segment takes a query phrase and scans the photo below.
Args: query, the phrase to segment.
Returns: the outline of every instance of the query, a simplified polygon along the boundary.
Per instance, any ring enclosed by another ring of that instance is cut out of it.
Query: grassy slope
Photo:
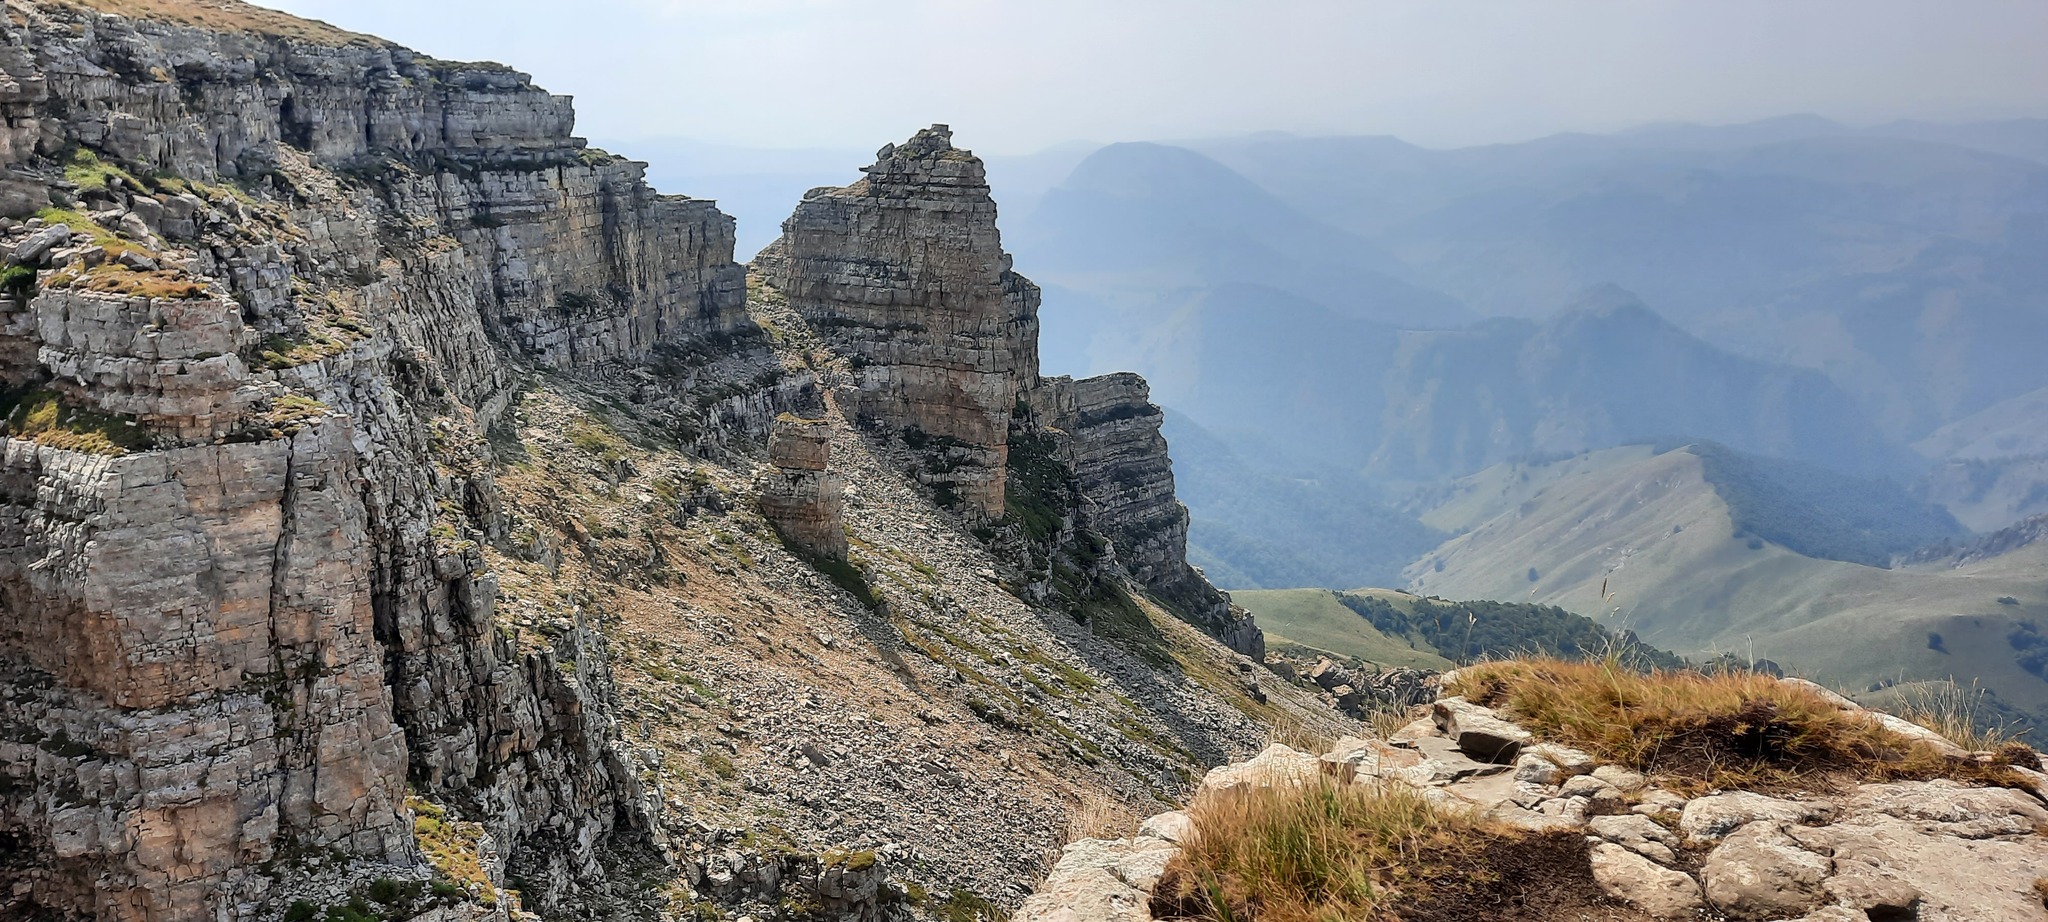
[[[1406,638],[1390,637],[1375,629],[1368,621],[1339,602],[1335,593],[1321,588],[1231,592],[1232,600],[1253,612],[1271,642],[1297,645],[1336,655],[1381,664],[1441,670],[1450,668],[1449,662],[1428,649],[1419,649]]]
[[[1547,602],[1638,631],[1646,641],[1694,657],[1729,651],[1775,660],[1792,669],[1853,690],[1890,677],[1980,679],[2009,703],[2035,711],[2048,706],[2048,683],[2019,669],[2004,638],[2015,620],[2048,618],[2048,547],[2032,547],[1960,570],[1934,565],[1890,570],[1808,558],[1767,542],[1755,550],[1735,538],[1726,505],[1704,480],[1696,456],[1677,452],[1621,464],[1561,466],[1532,473],[1537,488],[1513,493],[1473,530],[1448,542],[1407,572],[1411,590],[1448,597]],[[1928,632],[1940,632],[1948,654],[1929,649]],[[2019,606],[2000,605],[2000,596],[2016,597]]]

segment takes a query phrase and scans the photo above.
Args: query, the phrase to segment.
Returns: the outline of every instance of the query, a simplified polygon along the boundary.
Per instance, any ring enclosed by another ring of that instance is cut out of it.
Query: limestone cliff
[[[1038,378],[1036,357],[1038,293],[1003,251],[981,159],[953,145],[948,126],[936,125],[881,150],[863,180],[844,188],[813,189],[784,224],[784,235],[756,258],[755,266],[824,341],[850,358],[854,412],[924,452],[916,471],[945,505],[959,498],[983,519],[1015,523],[1032,518],[1034,504],[1061,513],[1058,529],[1037,527],[1045,547],[1024,550],[1021,556],[1041,558],[1038,598],[1046,598],[1061,566],[1076,571],[1067,595],[1099,593],[1098,554],[1077,536],[1087,532],[1109,541],[1113,566],[1234,649],[1262,659],[1263,638],[1251,619],[1186,563],[1187,512],[1176,498],[1159,413],[1142,378],[1127,373],[1082,380]],[[1065,488],[1072,496],[1013,496],[1012,449],[1051,434],[1054,448],[1052,486],[1041,475],[1035,492]]]
[[[655,194],[637,164],[583,147],[568,103],[502,66],[457,64],[229,0],[9,0],[0,29],[0,426],[0,917],[153,921],[299,918],[369,901],[396,918],[694,919],[732,910],[868,918],[984,912],[1015,903],[1081,804],[1172,798],[1202,766],[1244,754],[1272,721],[1332,721],[1306,696],[1261,691],[1254,664],[1167,617],[1161,603],[1255,657],[1257,634],[1180,557],[1186,527],[1142,384],[1039,383],[1034,286],[1008,269],[979,162],[934,131],[885,152],[860,185],[810,197],[765,267],[790,290],[756,286],[732,259],[733,223],[708,202]],[[1034,527],[1011,507],[1011,444],[1031,445]]]
[[[598,847],[641,826],[635,779],[607,753],[604,715],[584,703],[603,677],[555,669],[553,651],[521,652],[492,629],[493,587],[475,547],[489,533],[442,521],[444,507],[489,509],[490,473],[435,444],[457,432],[486,430],[512,397],[522,363],[566,369],[648,357],[661,341],[730,332],[743,322],[743,271],[731,261],[732,223],[708,203],[655,196],[640,180],[640,166],[581,148],[568,105],[504,68],[438,63],[382,43],[318,30],[287,35],[257,9],[228,3],[206,27],[176,16],[130,18],[59,3],[9,3],[3,35],[6,205],[32,243],[15,261],[41,274],[11,296],[3,329],[18,437],[7,442],[0,554],[0,659],[7,667],[0,819],[16,846],[63,859],[14,882],[11,905],[124,919],[184,919],[260,899],[267,882],[255,866],[331,848],[408,865],[416,856],[404,801],[408,786],[472,805],[532,881],[602,880]],[[39,407],[56,419],[39,434],[27,423]],[[594,643],[572,635],[557,642],[565,653]]]
[[[1045,378],[1032,402],[1051,426],[1068,434],[1066,453],[1087,504],[1088,522],[1113,543],[1118,560],[1129,575],[1230,647],[1257,659],[1264,659],[1264,639],[1249,613],[1235,606],[1186,561],[1189,512],[1176,497],[1167,443],[1161,433],[1162,412],[1149,399],[1149,389],[1143,378],[1128,372],[1085,379]]]

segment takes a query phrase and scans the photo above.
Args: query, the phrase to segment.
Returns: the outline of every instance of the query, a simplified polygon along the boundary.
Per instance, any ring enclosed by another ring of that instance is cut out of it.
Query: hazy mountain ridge
[[[1408,568],[1408,590],[1443,597],[1543,602],[1593,616],[1603,624],[1635,630],[1648,642],[1699,660],[1723,653],[1773,660],[1806,675],[1849,688],[1954,677],[1966,684],[1977,680],[2009,705],[2040,714],[2048,705],[2048,685],[2025,663],[2024,626],[2048,614],[2048,545],[2023,528],[1992,541],[1915,556],[1909,564],[1886,569],[1801,554],[1746,527],[1707,472],[1712,466],[1697,448],[1648,454],[1641,448],[1621,448],[1563,461],[1502,466],[1468,478],[1469,490],[1443,494],[1473,526]],[[1883,504],[1910,509],[1896,495]]]

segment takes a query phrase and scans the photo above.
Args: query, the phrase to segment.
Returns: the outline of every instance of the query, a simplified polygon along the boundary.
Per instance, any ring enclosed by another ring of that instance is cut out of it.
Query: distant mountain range
[[[2048,709],[2031,625],[2048,614],[2048,549],[2007,526],[2048,510],[2048,119],[1853,128],[1808,115],[1730,126],[1669,125],[1452,150],[1428,150],[1392,138],[1267,135],[1161,143],[1079,144],[988,163],[1016,266],[1044,286],[1042,357],[1047,373],[1143,372],[1164,406],[1180,492],[1192,511],[1190,556],[1221,585],[1241,589],[1400,587],[1431,595],[1555,604],[1692,656],[1730,652],[1772,658],[1844,682],[1977,677],[2022,710]],[[845,157],[638,144],[658,185],[713,193],[740,220],[742,247],[766,238],[806,187],[846,182]],[[1961,562],[1943,548],[1993,548]]]

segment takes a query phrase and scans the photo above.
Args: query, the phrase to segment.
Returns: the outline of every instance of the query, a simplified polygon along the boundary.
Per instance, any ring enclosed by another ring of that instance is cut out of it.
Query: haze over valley
[[[3,0],[0,61],[0,921],[47,922],[2016,922],[2048,916],[2048,55],[2048,6],[1993,0],[1959,10],[1903,0],[1720,4],[1087,0],[499,0]]]

